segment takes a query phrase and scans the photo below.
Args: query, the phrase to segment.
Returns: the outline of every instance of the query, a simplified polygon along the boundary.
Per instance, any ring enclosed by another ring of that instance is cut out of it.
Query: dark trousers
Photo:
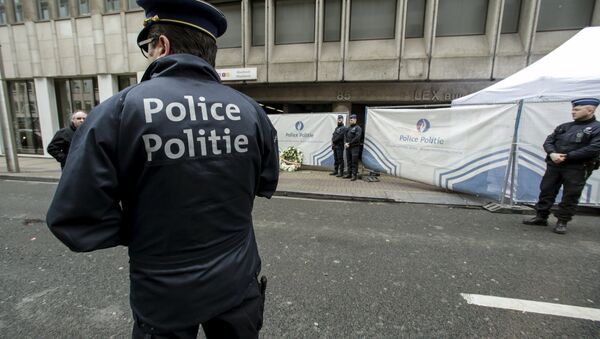
[[[359,150],[359,146],[352,146],[346,149],[346,151],[348,174],[355,176],[358,174],[358,164]]]
[[[334,171],[338,172],[338,169],[340,173],[344,173],[344,148],[343,144],[339,145],[335,145],[333,146],[334,158]]]
[[[570,221],[575,213],[579,200],[587,179],[588,175],[587,171],[583,168],[564,168],[547,164],[547,168],[540,184],[540,193],[538,202],[535,206],[536,211],[539,216],[546,218],[550,215],[550,210],[562,185],[563,188],[562,199],[555,214],[558,220],[565,222]]]
[[[264,300],[264,295],[258,295],[244,300],[240,305],[217,316],[212,318],[201,324],[205,335],[207,339],[224,338],[237,338],[241,339],[250,338],[257,338],[263,322]],[[164,331],[157,328],[152,328],[145,324],[140,323],[136,321],[133,326],[132,339],[196,339],[200,324],[175,332]]]

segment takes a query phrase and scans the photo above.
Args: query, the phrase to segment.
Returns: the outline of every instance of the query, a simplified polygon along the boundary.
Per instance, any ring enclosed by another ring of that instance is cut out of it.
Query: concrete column
[[[118,84],[117,77],[110,74],[101,74],[97,76],[98,80],[99,97],[100,103],[111,97],[118,92]]]
[[[45,157],[50,157],[46,150],[48,144],[49,144],[57,130],[60,129],[54,82],[52,78],[34,78],[34,83],[36,95],[37,106],[40,124],[44,153]]]
[[[347,112],[347,113],[351,112],[351,102],[334,102],[332,105],[332,111],[335,112]]]

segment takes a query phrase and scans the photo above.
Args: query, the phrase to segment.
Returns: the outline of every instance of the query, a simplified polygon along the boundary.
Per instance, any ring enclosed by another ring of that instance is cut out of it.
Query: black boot
[[[357,179],[357,175],[356,174],[352,176],[351,181],[356,181]]]
[[[534,225],[543,226],[547,226],[547,217],[543,217],[539,215],[536,215],[535,217],[528,219],[523,220],[522,223],[528,225]]]
[[[333,176],[338,174],[338,172],[336,168],[333,172],[332,172],[328,174]]]
[[[343,176],[344,179],[348,179],[352,178],[352,177],[351,173],[347,173],[347,175]]]
[[[554,229],[553,230],[554,233],[561,234],[566,234],[567,232],[567,222],[565,221],[558,220]]]
[[[343,175],[344,171],[342,168],[336,176],[337,177],[343,177],[344,175],[344,173]]]

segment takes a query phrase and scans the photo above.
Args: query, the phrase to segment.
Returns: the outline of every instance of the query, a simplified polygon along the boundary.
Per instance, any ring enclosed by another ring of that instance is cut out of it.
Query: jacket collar
[[[582,121],[574,121],[574,124],[580,125],[584,124],[588,124],[592,122],[595,122],[596,120],[596,119],[595,115],[591,115],[593,116],[589,119]]]
[[[189,54],[173,54],[158,59],[154,61],[149,65],[144,74],[141,81],[149,80],[156,77],[171,76],[183,76],[212,81],[220,82],[220,78],[212,66],[203,59],[199,57]]]

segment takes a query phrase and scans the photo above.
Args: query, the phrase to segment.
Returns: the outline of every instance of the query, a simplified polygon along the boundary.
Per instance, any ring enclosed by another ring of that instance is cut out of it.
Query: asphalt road
[[[255,227],[263,262],[263,274],[270,277],[262,338],[515,338],[600,338],[600,322],[596,321],[478,306],[467,303],[460,293],[480,294],[600,309],[600,218],[596,216],[577,216],[565,236],[555,235],[549,227],[523,226],[519,215],[493,214],[483,210],[424,205],[345,202],[275,198],[271,200],[257,199],[255,210]],[[72,253],[52,236],[43,221],[56,184],[0,181],[0,338],[126,338],[130,336],[131,314],[128,303],[128,260],[125,247],[84,254]]]

